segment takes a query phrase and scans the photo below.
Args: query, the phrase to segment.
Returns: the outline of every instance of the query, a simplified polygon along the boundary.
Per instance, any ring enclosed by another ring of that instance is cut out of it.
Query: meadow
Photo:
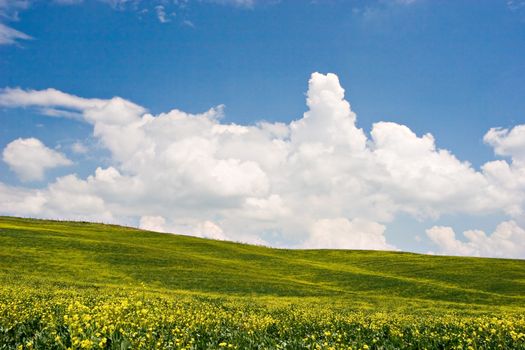
[[[395,252],[326,250],[293,250],[277,249],[177,235],[156,233],[118,226],[87,223],[50,221],[0,217],[0,349],[343,349],[525,349],[525,261],[518,260],[433,256]]]

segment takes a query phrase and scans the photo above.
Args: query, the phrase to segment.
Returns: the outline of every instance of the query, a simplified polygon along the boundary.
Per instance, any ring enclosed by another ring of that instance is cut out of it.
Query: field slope
[[[57,286],[71,288],[101,288],[132,289],[141,288],[153,293],[172,294],[193,294],[218,297],[243,298],[262,300],[320,300],[358,309],[391,308],[426,308],[463,309],[471,312],[501,310],[525,310],[525,260],[515,260],[432,256],[406,253],[373,251],[317,250],[284,250],[170,234],[164,234],[117,226],[87,223],[66,222],[0,217],[0,283],[5,286]]]

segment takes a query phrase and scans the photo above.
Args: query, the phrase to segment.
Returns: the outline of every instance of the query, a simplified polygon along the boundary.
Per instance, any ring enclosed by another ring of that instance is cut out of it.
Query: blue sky
[[[337,73],[365,130],[378,119],[390,120],[409,125],[416,133],[433,132],[441,147],[453,149],[457,155],[478,165],[492,156],[490,150],[480,147],[482,135],[492,126],[508,127],[519,123],[525,104],[522,94],[522,79],[525,73],[525,28],[523,11],[510,9],[505,1],[455,2],[438,3],[429,1],[399,2],[363,2],[349,1],[256,3],[250,7],[191,2],[182,9],[172,5],[168,11],[178,13],[169,23],[160,23],[150,1],[117,9],[96,0],[74,6],[60,6],[38,1],[19,14],[19,21],[8,24],[35,39],[1,47],[0,85],[38,89],[52,87],[82,96],[105,97],[122,96],[157,112],[175,107],[192,112],[199,112],[218,104],[226,104],[228,121],[249,123],[259,119],[289,121],[303,114],[305,82],[313,71]],[[185,26],[183,21],[192,21],[193,27]]]
[[[514,237],[521,235],[525,221],[522,212],[525,187],[519,158],[525,153],[521,146],[505,146],[522,135],[516,127],[525,123],[525,1],[430,1],[426,0],[334,1],[117,1],[0,1],[0,87],[39,91],[50,88],[87,99],[110,99],[117,96],[142,106],[155,116],[176,109],[193,114],[202,113],[215,106],[226,105],[220,124],[254,125],[261,120],[288,125],[309,110],[305,103],[309,79],[311,96],[322,78],[310,80],[313,72],[336,74],[369,144],[374,122],[387,121],[406,126],[419,137],[431,132],[437,148],[447,150],[459,160],[471,163],[473,172],[492,179],[482,168],[487,161],[502,160],[511,165],[515,187],[502,189],[490,182],[491,191],[510,193],[498,208],[480,205],[480,210],[439,210],[431,214],[404,207],[402,196],[390,195],[383,207],[395,202],[396,209],[374,216],[338,204],[340,199],[324,204],[339,208],[305,226],[276,218],[274,224],[254,224],[254,231],[246,236],[237,233],[239,227],[251,223],[245,205],[235,209],[247,215],[240,222],[229,222],[233,199],[227,194],[206,201],[217,203],[212,211],[196,205],[192,210],[185,207],[170,215],[146,206],[142,216],[137,199],[114,199],[113,195],[89,192],[109,206],[96,219],[139,225],[140,217],[150,218],[161,230],[199,234],[211,228],[228,238],[272,245],[322,247],[321,228],[352,237],[353,231],[378,233],[377,227],[363,225],[362,219],[384,226],[388,245],[404,250],[491,255],[460,235],[471,228],[485,231],[488,238],[500,223],[514,223]],[[17,145],[16,151],[45,148],[68,159],[71,164],[49,161],[40,177],[19,175],[24,171],[36,171],[8,160],[0,163],[0,182],[4,187],[2,213],[24,215],[8,194],[16,189],[33,198],[37,189],[49,194],[56,179],[73,173],[83,182],[98,169],[113,169],[130,176],[143,176],[119,157],[104,137],[96,134],[96,122],[46,115],[41,110],[51,105],[16,101],[0,106],[0,148],[4,150],[16,139],[38,139],[41,144]],[[278,195],[292,213],[300,207],[285,195],[294,185],[290,185],[281,193],[273,193],[279,182],[261,165],[270,182],[268,193],[247,196],[244,200]],[[29,216],[83,218],[81,210],[76,215],[55,207],[27,212]],[[487,132],[496,126],[509,130],[509,134],[483,141]],[[435,237],[450,237],[445,228],[454,228],[457,240],[450,244]],[[525,248],[513,252],[503,251],[494,255],[525,257]],[[432,226],[442,229],[437,234],[426,233]],[[346,201],[365,194],[347,194]],[[385,183],[385,193],[396,192]],[[340,242],[335,238],[325,237],[327,242]],[[413,205],[432,206],[432,201]],[[74,153],[73,144],[82,145]],[[498,156],[493,153],[501,145]]]

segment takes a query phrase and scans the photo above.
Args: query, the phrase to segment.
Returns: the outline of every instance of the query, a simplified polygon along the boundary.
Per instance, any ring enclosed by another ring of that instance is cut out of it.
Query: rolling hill
[[[427,308],[432,307],[476,310],[525,308],[525,261],[517,260],[434,256],[395,252],[331,250],[285,250],[185,236],[144,231],[132,228],[110,225],[0,217],[0,282],[5,285],[20,286],[65,286],[73,288],[141,288],[154,293],[179,293],[231,297],[292,300],[296,298],[318,300],[360,308],[388,307]]]

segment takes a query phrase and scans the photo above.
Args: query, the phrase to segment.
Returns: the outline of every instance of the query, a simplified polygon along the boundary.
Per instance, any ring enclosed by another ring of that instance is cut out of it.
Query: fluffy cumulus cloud
[[[464,232],[463,235],[467,240],[466,242],[457,239],[454,230],[450,227],[434,226],[426,231],[427,235],[440,249],[439,254],[458,255],[485,256],[494,257],[504,257],[525,258],[525,230],[519,226],[516,222],[512,220],[500,223],[493,233],[489,235],[480,230],[469,230]]]
[[[493,147],[495,154],[509,158],[511,161],[501,160],[497,160],[485,163],[482,168],[485,176],[496,189],[507,196],[514,197],[514,204],[508,207],[507,212],[516,217],[521,218],[522,222],[525,222],[524,208],[523,208],[525,188],[525,125],[518,125],[511,129],[502,129],[498,128],[489,130],[484,137],[484,141]]]
[[[228,239],[223,230],[216,224],[208,220],[201,222],[195,222],[191,224],[183,225],[168,225],[163,216],[144,216],[140,218],[139,228],[146,230],[166,233],[176,233],[186,235],[190,235],[198,237],[222,240]]]
[[[491,128],[484,137],[484,141],[492,146],[496,154],[503,156],[507,156],[512,158],[512,160],[522,165],[525,163],[525,125],[519,125],[510,130],[498,128]]]
[[[520,219],[525,198],[525,175],[523,163],[522,125],[510,130],[493,129],[486,134],[485,140],[502,159],[487,163],[479,170],[456,158],[451,152],[438,148],[431,134],[417,135],[406,126],[390,122],[377,122],[368,135],[361,129],[336,75],[314,73],[308,83],[307,110],[302,117],[288,124],[261,122],[254,125],[225,124],[221,120],[223,109],[221,105],[201,114],[189,114],[179,110],[153,115],[144,108],[122,98],[102,99],[86,99],[51,89],[38,91],[7,88],[0,93],[0,107],[31,107],[44,114],[76,118],[92,125],[94,138],[111,154],[111,166],[99,168],[87,178],[70,175],[58,178],[46,187],[36,190],[10,187],[4,184],[0,188],[0,212],[18,215],[91,219],[123,223],[133,223],[150,230],[191,234],[199,236],[292,247],[380,249],[396,249],[387,239],[385,225],[402,213],[421,219],[433,219],[446,214],[481,215],[492,212]],[[448,230],[437,230],[436,237],[451,238]],[[470,249],[466,254],[478,254]],[[511,235],[509,242],[519,236]]]
[[[334,219],[322,219],[315,222],[311,228],[311,236],[302,244],[306,248],[322,248],[345,249],[394,249],[394,247],[388,245],[384,236],[385,226],[377,223],[360,219],[354,219],[350,221],[346,218],[336,218]]]
[[[43,180],[45,170],[61,166],[71,165],[71,161],[61,154],[53,150],[46,147],[40,140],[33,138],[24,139],[20,138],[13,141],[6,146],[2,154],[4,162],[24,181]]]

